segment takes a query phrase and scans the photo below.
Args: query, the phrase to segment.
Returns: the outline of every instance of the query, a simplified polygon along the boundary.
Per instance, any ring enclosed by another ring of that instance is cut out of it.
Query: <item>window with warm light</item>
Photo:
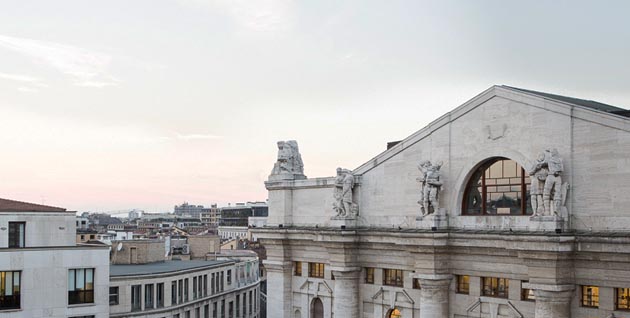
[[[383,272],[383,285],[401,287],[403,287],[403,271],[398,269],[384,269]]]
[[[374,284],[374,276],[375,268],[366,268],[365,271],[365,283],[368,284]]]
[[[302,276],[302,262],[298,261],[295,261],[294,264],[294,276]]]
[[[582,292],[581,299],[581,303],[583,307],[589,307],[598,308],[599,306],[599,287],[597,286],[582,286],[581,290]]]
[[[420,280],[418,278],[414,278],[413,281],[413,283],[412,288],[415,289],[421,289],[421,287]]]
[[[402,316],[400,310],[396,308],[395,308],[391,310],[388,316],[388,318],[401,318]]]
[[[522,288],[521,291],[521,300],[526,301],[535,301],[534,289],[524,288]],[[527,281],[523,281],[522,283],[527,283]]]
[[[309,277],[318,278],[324,278],[324,272],[325,264],[323,263],[309,263]]]
[[[482,277],[482,295],[485,296],[495,297],[502,298],[508,298],[509,283],[508,279],[504,278],[488,277]]]
[[[469,283],[470,277],[467,275],[458,275],[456,276],[457,280],[456,292],[460,294],[469,294]]]
[[[616,309],[621,310],[630,310],[630,288],[616,288]]]

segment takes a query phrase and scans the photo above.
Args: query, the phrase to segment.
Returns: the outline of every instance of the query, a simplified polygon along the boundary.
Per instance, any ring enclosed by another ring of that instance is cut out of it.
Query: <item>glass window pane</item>
[[[68,277],[68,290],[71,291],[75,290],[75,270],[69,270]]]

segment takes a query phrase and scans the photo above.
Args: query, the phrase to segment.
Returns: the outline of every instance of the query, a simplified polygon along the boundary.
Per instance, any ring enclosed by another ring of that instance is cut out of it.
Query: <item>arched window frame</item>
[[[530,199],[528,194],[529,178],[524,168],[515,160],[504,157],[493,157],[486,160],[476,167],[476,169],[471,173],[466,182],[461,208],[461,215],[466,216],[529,216],[532,214],[529,210]],[[516,163],[517,167],[520,167],[520,176],[521,210],[521,214],[511,214],[487,213],[487,189],[488,185],[485,184],[486,177],[485,172],[495,163],[503,160],[510,160]],[[479,214],[468,213],[468,208],[467,206],[469,193],[471,188],[471,183],[475,181],[475,176],[480,172],[481,174],[481,186],[482,190],[481,197],[481,209]]]

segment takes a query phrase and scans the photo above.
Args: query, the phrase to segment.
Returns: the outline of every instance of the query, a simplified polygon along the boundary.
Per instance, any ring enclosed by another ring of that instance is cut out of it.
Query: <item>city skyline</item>
[[[624,19],[630,5],[620,1],[603,6],[585,1],[523,4],[488,1],[471,3],[458,1],[370,3],[262,1],[255,4],[238,1],[175,0],[95,3],[22,1],[5,5],[0,13],[0,107],[0,143],[3,149],[0,170],[0,197],[57,206],[79,211],[111,211],[136,208],[151,212],[166,211],[183,202],[202,204],[266,200],[264,183],[276,159],[276,140],[298,140],[307,177],[333,176],[338,165],[352,170],[384,150],[387,142],[403,139],[492,85],[508,85],[598,101],[625,108],[630,107],[630,60],[630,29]]]

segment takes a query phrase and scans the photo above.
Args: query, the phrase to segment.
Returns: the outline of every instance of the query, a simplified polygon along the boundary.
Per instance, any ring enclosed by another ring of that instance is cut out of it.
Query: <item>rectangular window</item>
[[[403,287],[403,271],[398,269],[383,269],[383,285],[401,287]]]
[[[415,289],[421,289],[421,287],[420,280],[417,278],[413,278],[413,284],[412,288]]]
[[[203,276],[198,276],[198,280],[197,293],[199,298],[202,298],[204,296],[203,293],[203,285],[202,287],[203,280]]]
[[[253,303],[254,307],[254,311],[258,310],[257,309],[257,298],[258,300],[257,293],[257,289],[254,289],[254,299]]]
[[[0,271],[0,310],[13,309],[21,309],[20,303],[21,281],[21,271]]]
[[[231,285],[232,281],[232,270],[228,270],[227,273],[227,284],[230,285]]]
[[[157,284],[156,293],[156,307],[159,308],[164,307],[164,283],[159,283]]]
[[[236,297],[235,301],[236,317],[239,317],[240,309],[240,295],[237,294]]]
[[[189,298],[189,280],[187,277],[184,281],[184,302],[188,302]]]
[[[630,310],[630,288],[616,288],[616,309],[623,310]]]
[[[207,296],[208,288],[208,276],[207,274],[203,276],[203,289],[204,297]]]
[[[211,317],[215,318],[218,318],[218,306],[217,302],[214,302],[213,305],[213,316]]]
[[[131,310],[133,311],[137,311],[141,310],[141,285],[132,285],[131,288]]]
[[[117,287],[109,287],[109,305],[118,305],[119,303],[119,287],[115,286]]]
[[[581,301],[583,307],[589,307],[598,308],[599,306],[599,287],[595,286],[582,286],[582,290]]]
[[[252,313],[252,303],[253,299],[252,295],[252,291],[250,289],[249,294],[249,307],[248,305],[249,311],[250,316]]]
[[[231,300],[228,304],[228,318],[234,318],[234,305],[232,301]]]
[[[9,235],[8,246],[10,248],[21,248],[25,247],[25,222],[9,222],[8,226],[9,230],[8,235]]]
[[[302,276],[302,262],[300,261],[295,261],[294,264],[294,276]]]
[[[504,278],[488,277],[482,277],[482,295],[485,296],[495,297],[502,298],[508,298],[509,283],[508,279]]]
[[[177,303],[177,282],[175,279],[173,282],[172,280],[171,291],[171,305],[176,305]]]
[[[191,318],[190,311],[186,310],[188,311],[185,311],[185,318]]]
[[[458,275],[456,276],[457,280],[456,292],[462,294],[469,294],[469,285],[470,277],[467,275]]]
[[[204,318],[210,318],[209,308],[209,304],[206,304],[204,307]]]
[[[177,296],[178,294],[177,302],[178,304],[183,302],[183,281],[184,280],[180,279],[178,281],[178,291]]]
[[[365,269],[365,283],[368,284],[374,284],[374,276],[375,268],[372,268],[370,267]]]
[[[197,307],[195,310],[195,318],[201,318],[200,309],[201,311],[200,307]]]
[[[220,289],[218,289],[222,292],[224,289],[224,273],[223,270],[220,274]]]
[[[70,269],[68,273],[68,304],[75,304],[94,303],[94,268],[86,268],[84,269]]]
[[[309,277],[318,278],[324,278],[324,274],[325,264],[323,263],[310,263],[309,261]]]
[[[154,285],[152,284],[148,284],[146,285],[145,286],[145,298],[144,296],[145,302],[145,309],[149,308],[154,308],[154,294],[153,296],[154,289]]]
[[[526,288],[522,288],[521,295],[521,300],[526,301],[535,301],[535,297],[533,289]]]
[[[247,303],[247,293],[245,293],[247,292],[243,293],[243,298],[242,296],[243,304],[242,308],[243,310],[243,315],[244,317],[247,313],[246,309]]]
[[[211,294],[215,294],[215,273],[212,273],[211,276]]]
[[[193,299],[197,299],[198,295],[197,297],[197,277],[195,277],[197,276],[193,277]]]
[[[225,300],[221,300],[221,318],[225,318],[225,312],[226,314],[225,307]]]

